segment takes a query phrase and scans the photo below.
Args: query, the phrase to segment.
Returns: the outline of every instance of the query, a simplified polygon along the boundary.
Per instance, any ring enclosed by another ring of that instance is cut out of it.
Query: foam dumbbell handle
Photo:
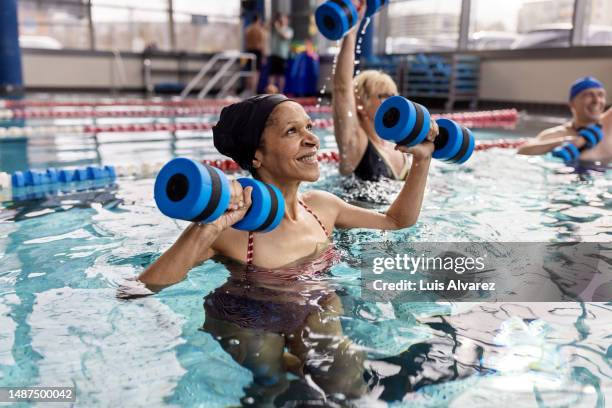
[[[431,157],[441,160],[458,164],[466,162],[471,156],[475,147],[475,139],[470,130],[449,119],[444,118],[436,120],[439,128],[439,133],[434,142],[435,149]]]
[[[279,189],[276,187],[251,178],[241,178],[237,180],[243,188],[252,187],[251,200],[252,204],[242,220],[233,225],[233,228],[240,230],[263,232],[268,232],[276,228],[280,223],[284,215],[285,206],[284,199]]]
[[[377,134],[382,138],[400,145],[410,146],[414,146],[424,141],[430,129],[431,121],[430,114],[426,108],[401,96],[392,96],[384,101],[376,112],[374,122]]]
[[[553,150],[552,153],[553,157],[561,158],[564,162],[570,162],[576,160],[580,154],[580,150],[574,145],[566,141],[565,143],[558,147]]]
[[[351,0],[328,0],[318,7],[315,12],[315,21],[320,33],[329,40],[338,40],[344,36],[358,21],[358,13]]]
[[[155,181],[154,196],[157,205],[161,212],[167,216],[173,218],[196,222],[208,223],[216,220],[226,211],[229,205],[231,196],[231,189],[227,177],[220,170],[186,158],[176,158],[167,163],[160,171]]]

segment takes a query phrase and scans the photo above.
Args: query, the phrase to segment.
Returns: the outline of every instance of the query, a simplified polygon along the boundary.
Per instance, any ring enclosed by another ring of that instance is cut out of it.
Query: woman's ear
[[[261,167],[262,158],[262,154],[260,150],[261,149],[257,149],[255,153],[255,155],[252,161],[252,167],[256,169]]]

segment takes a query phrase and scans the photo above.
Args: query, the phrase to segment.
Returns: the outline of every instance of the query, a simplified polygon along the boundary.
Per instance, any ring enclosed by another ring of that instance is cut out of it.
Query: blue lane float
[[[374,123],[377,134],[382,138],[400,145],[411,147],[423,142],[430,130],[431,124],[431,116],[426,108],[401,96],[393,96],[384,101],[376,112]],[[435,140],[433,157],[439,160],[459,164],[465,163],[473,154],[475,146],[475,138],[470,130],[449,119],[442,118],[435,121],[439,128],[439,133]]]
[[[114,184],[116,177],[116,172],[114,166],[95,167],[97,166],[89,166],[85,168],[69,169],[61,169],[49,168],[45,170],[38,170],[16,171],[11,176],[11,193],[9,197],[13,201],[22,201],[27,200],[40,199],[60,193],[64,194],[94,189],[104,188]]]
[[[50,168],[40,171],[36,170],[18,171],[14,172],[11,177],[12,186],[15,188],[30,187],[35,187],[41,185],[54,184],[58,183],[62,184],[75,182],[79,182],[101,180],[114,180],[116,177],[116,172],[114,166],[107,166],[101,167],[89,166],[85,168],[69,169],[60,169]]]
[[[222,171],[218,169],[187,158],[176,158],[167,163],[160,171],[155,181],[154,192],[155,202],[162,213],[169,217],[193,222],[210,223],[222,216],[228,209],[231,198],[231,189],[230,182]],[[244,218],[232,227],[241,230],[263,232],[271,231],[279,225],[283,218],[285,206],[283,196],[278,188],[254,179],[246,178],[241,178],[237,181],[245,188],[249,186],[253,188],[252,195],[252,204]]]

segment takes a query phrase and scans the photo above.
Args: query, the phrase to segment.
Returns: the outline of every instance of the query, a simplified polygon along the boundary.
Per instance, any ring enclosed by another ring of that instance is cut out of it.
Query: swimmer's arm
[[[148,286],[159,288],[177,283],[184,279],[189,270],[217,254],[212,247],[222,231],[216,224],[204,224],[192,223],[181,235],[175,243],[167,250],[137,278]]]
[[[605,128],[606,127],[612,125],[612,106],[602,115],[602,119],[601,121]]]
[[[542,132],[535,138],[529,141],[518,148],[517,154],[526,155],[542,155],[551,151],[565,142],[570,142],[581,148],[585,141],[580,137],[570,134],[568,130],[564,127],[553,128]]]
[[[431,157],[414,159],[409,175],[399,194],[386,213],[380,213],[376,211],[348,204],[333,194],[321,191],[311,192],[309,196],[318,201],[316,207],[319,212],[328,214],[333,221],[333,225],[338,228],[365,228],[387,230],[395,230],[409,227],[416,223],[421,209]]]
[[[231,184],[231,197],[228,211],[215,221],[208,224],[192,223],[181,235],[178,240],[138,277],[141,282],[153,288],[160,288],[174,284],[184,279],[189,270],[219,253],[223,253],[223,246],[229,238],[227,230],[244,217],[251,204],[251,196],[252,188],[248,187],[243,190],[240,184],[234,180]]]
[[[340,155],[340,174],[347,175],[352,173],[360,161],[367,146],[367,137],[364,132],[360,130],[359,125],[353,81],[355,54],[354,56],[357,30],[353,29],[342,40],[340,52],[337,59],[337,64],[333,80],[332,107],[334,126],[334,134]]]

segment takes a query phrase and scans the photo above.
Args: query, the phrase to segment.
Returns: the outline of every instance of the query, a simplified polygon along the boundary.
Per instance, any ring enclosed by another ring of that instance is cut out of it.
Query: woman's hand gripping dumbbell
[[[263,232],[271,231],[279,225],[284,214],[285,202],[280,190],[276,187],[251,178],[242,178],[230,181],[221,170],[186,158],[176,158],[167,163],[161,170],[156,178],[154,192],[156,204],[162,213],[172,218],[207,224],[213,223],[222,230],[230,226],[240,230]]]

